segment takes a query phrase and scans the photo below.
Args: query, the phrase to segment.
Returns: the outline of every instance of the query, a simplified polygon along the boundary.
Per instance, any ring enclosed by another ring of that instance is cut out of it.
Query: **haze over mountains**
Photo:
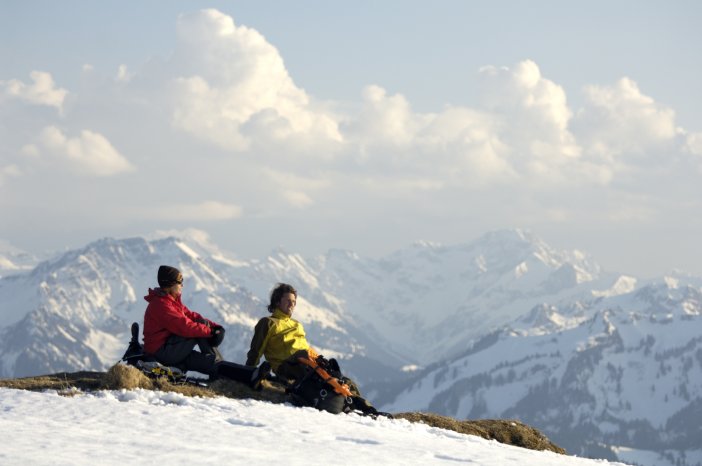
[[[179,237],[103,239],[40,263],[30,270],[12,269],[0,281],[0,377],[14,377],[61,371],[104,370],[116,362],[127,346],[129,323],[142,320],[147,288],[155,286],[156,270],[161,263],[179,267],[185,274],[184,303],[228,328],[222,351],[228,359],[243,362],[255,322],[264,315],[270,288],[281,280],[295,285],[300,295],[295,316],[304,323],[310,340],[324,355],[346,358],[342,366],[362,383],[367,395],[386,410],[426,410],[461,418],[518,418],[537,427],[574,454],[615,458],[647,464],[697,464],[702,458],[697,439],[702,438],[702,356],[701,279],[679,273],[651,280],[605,272],[585,252],[556,250],[522,229],[491,232],[467,244],[445,246],[419,242],[380,259],[363,258],[351,251],[333,250],[312,259],[278,249],[260,260],[241,261],[223,254],[201,234],[184,234]],[[13,263],[14,256],[0,253],[4,264]]]

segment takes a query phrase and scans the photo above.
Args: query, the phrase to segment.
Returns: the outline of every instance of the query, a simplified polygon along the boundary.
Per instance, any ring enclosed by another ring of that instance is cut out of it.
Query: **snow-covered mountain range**
[[[624,294],[538,306],[518,321],[484,337],[462,355],[432,366],[401,390],[390,395],[384,408],[388,410],[416,409],[448,414],[460,418],[516,418],[545,430],[554,441],[576,454],[614,458],[609,449],[654,451],[668,457],[659,457],[651,464],[699,464],[702,458],[702,320],[700,316],[702,297],[698,281],[669,278],[655,281]]]
[[[129,323],[142,320],[147,288],[154,287],[159,264],[175,265],[185,273],[184,303],[228,328],[222,353],[231,360],[243,362],[255,322],[264,315],[270,289],[280,280],[294,285],[300,292],[295,316],[304,323],[310,340],[323,354],[343,358],[343,367],[362,384],[371,399],[388,411],[427,410],[460,418],[514,417],[534,425],[573,453],[598,457],[632,450],[653,452],[654,464],[695,464],[702,456],[696,442],[702,435],[702,279],[678,274],[646,282],[630,276],[604,272],[586,253],[555,250],[522,229],[491,232],[467,244],[448,246],[419,242],[380,259],[364,258],[350,251],[334,250],[314,258],[277,250],[263,259],[242,261],[222,253],[199,232],[158,238],[103,239],[43,262],[31,270],[0,278],[0,377],[12,377],[62,371],[106,369],[117,361],[127,346]]]
[[[0,239],[0,278],[5,276],[30,270],[38,262],[38,258],[34,255],[21,250]]]

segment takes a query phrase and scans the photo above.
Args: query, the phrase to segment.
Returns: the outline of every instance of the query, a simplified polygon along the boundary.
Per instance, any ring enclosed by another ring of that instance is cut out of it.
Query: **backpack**
[[[298,406],[308,406],[335,414],[352,411],[354,404],[354,396],[347,383],[347,379],[341,374],[338,364],[334,359],[328,360],[321,356],[317,356],[306,352],[301,352],[296,355],[296,359],[304,374],[286,389],[293,403]]]

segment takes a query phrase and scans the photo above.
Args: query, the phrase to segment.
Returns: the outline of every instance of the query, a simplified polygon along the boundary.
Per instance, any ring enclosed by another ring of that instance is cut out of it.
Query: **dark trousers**
[[[211,346],[207,339],[203,338],[188,338],[175,335],[171,335],[163,346],[153,354],[158,362],[167,365],[176,366],[186,370],[196,371],[208,375],[215,375],[217,372],[217,363],[221,361],[222,357],[217,348]],[[200,351],[194,351],[196,345],[199,347]]]
[[[196,371],[214,377],[220,376],[247,384],[251,383],[257,368],[224,361],[218,349],[210,344],[208,339],[202,338],[197,339],[171,335],[166,342],[154,355],[158,362],[167,365],[176,366],[188,371]],[[195,345],[199,346],[200,352],[194,350]]]

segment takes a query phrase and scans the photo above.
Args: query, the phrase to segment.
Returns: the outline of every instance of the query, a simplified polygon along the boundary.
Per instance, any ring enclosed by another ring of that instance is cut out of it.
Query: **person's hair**
[[[170,266],[165,265],[161,265],[158,270],[157,275],[157,280],[160,288],[164,289],[169,288],[177,284],[183,284],[183,277],[181,272],[177,268]]]
[[[282,283],[278,283],[276,287],[271,291],[270,298],[270,303],[267,308],[270,313],[273,313],[277,307],[283,295],[290,293],[294,294],[297,299],[297,292],[294,287],[288,284]]]

